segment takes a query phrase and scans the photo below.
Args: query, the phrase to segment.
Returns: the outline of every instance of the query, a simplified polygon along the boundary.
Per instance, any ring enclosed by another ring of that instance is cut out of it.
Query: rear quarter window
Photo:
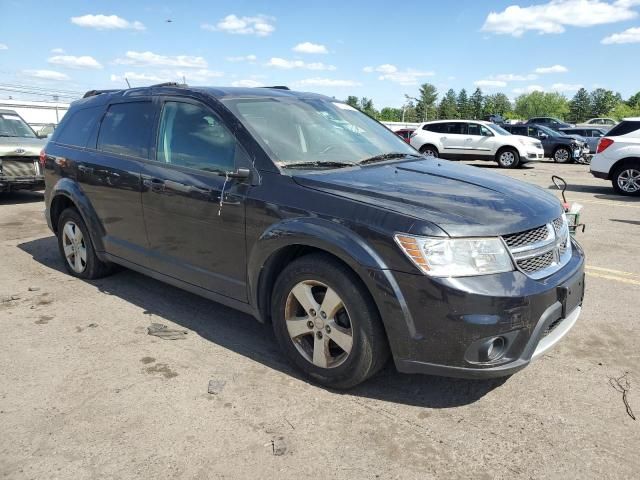
[[[86,145],[94,129],[103,107],[91,107],[68,112],[65,116],[60,126],[55,131],[52,141],[60,144],[84,148]]]
[[[607,137],[624,135],[635,132],[640,130],[640,121],[622,121],[621,123],[614,127],[607,133]]]

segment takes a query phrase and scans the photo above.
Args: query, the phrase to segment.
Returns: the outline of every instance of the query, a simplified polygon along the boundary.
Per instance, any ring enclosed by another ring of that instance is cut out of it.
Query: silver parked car
[[[590,153],[594,154],[596,151],[599,139],[607,134],[608,128],[604,127],[586,126],[577,126],[575,127],[560,129],[563,133],[574,136],[575,135],[580,136],[584,140],[585,140],[589,147]]]
[[[44,179],[39,160],[39,155],[46,142],[37,135],[31,128],[15,111],[0,109],[0,192],[24,189],[29,190],[44,190]]]

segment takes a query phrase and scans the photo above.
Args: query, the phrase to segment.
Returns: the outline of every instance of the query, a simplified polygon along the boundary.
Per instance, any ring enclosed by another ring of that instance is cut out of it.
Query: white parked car
[[[495,161],[503,168],[514,168],[525,162],[543,160],[544,152],[542,144],[539,140],[525,136],[513,135],[497,125],[486,121],[464,120],[446,120],[422,123],[411,136],[410,141],[411,145],[425,155],[454,160],[484,160]]]
[[[604,136],[599,141],[596,153],[591,161],[591,173],[596,177],[611,180],[614,190],[623,195],[640,196],[640,117],[624,119]]]

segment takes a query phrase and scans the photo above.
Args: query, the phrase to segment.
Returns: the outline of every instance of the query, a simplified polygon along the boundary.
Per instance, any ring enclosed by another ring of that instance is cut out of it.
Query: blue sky
[[[401,105],[405,94],[416,96],[419,83],[432,82],[442,94],[449,88],[473,90],[478,85],[487,93],[502,91],[512,96],[535,89],[560,91],[570,97],[580,85],[588,89],[603,87],[618,91],[626,98],[640,89],[640,0],[467,1],[443,2],[414,1],[392,2],[387,0],[306,2],[280,1],[185,1],[181,2],[143,1],[76,1],[50,2],[0,0],[0,83],[81,92],[91,89],[125,87],[125,75],[134,87],[185,78],[190,85],[282,85],[344,98],[348,95],[373,97],[376,107]],[[0,90],[0,99],[11,94]]]

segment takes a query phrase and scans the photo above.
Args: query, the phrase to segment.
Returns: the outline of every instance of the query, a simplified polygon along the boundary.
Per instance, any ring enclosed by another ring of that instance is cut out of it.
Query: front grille
[[[541,255],[522,260],[517,260],[517,263],[520,269],[527,273],[533,273],[548,267],[552,265],[554,261],[553,251],[549,251]]]
[[[34,162],[38,161],[38,156],[25,156],[23,157],[2,157],[2,175],[7,176],[33,176],[39,174],[34,166]]]
[[[546,240],[548,237],[549,233],[546,225],[522,232],[503,236],[504,240],[510,248],[515,248],[528,245]]]
[[[518,268],[527,275],[538,279],[551,274],[563,266],[568,260],[566,253],[570,246],[568,230],[562,217],[558,217],[548,224],[518,233],[502,236],[505,242],[509,248]]]

